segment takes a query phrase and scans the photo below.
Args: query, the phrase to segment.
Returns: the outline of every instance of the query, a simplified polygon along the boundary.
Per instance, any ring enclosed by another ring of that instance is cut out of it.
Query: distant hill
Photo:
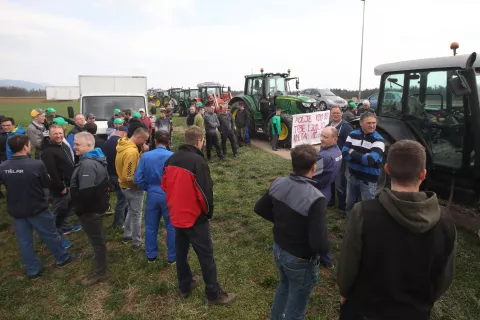
[[[43,83],[37,83],[29,82],[21,80],[13,80],[3,79],[1,80],[0,81],[0,87],[14,87],[23,88],[29,90],[34,89],[32,90],[37,90],[39,89],[44,90],[45,86],[49,86],[51,84]]]

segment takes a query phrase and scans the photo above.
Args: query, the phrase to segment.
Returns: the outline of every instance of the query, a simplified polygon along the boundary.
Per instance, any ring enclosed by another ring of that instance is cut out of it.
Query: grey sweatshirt
[[[207,133],[211,134],[216,133],[216,129],[220,126],[217,116],[215,113],[208,112],[204,114],[204,121],[206,133]]]

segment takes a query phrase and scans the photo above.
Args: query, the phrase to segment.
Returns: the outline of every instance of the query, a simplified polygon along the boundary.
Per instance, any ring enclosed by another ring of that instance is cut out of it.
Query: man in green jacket
[[[281,120],[280,116],[281,112],[281,109],[277,107],[276,109],[276,113],[272,118],[271,122],[272,142],[272,150],[274,151],[278,151],[278,139],[281,132]]]
[[[205,113],[205,109],[200,101],[199,103],[198,101],[197,106],[198,110],[198,114],[195,116],[193,125],[200,127],[205,135],[205,130],[204,121],[203,117]]]

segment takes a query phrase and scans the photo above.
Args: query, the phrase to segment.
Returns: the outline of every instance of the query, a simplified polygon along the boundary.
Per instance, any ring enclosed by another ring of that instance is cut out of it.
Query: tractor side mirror
[[[299,79],[297,79],[296,82],[296,89],[299,90]]]
[[[68,106],[67,109],[69,119],[70,118],[74,118],[74,110],[72,106]]]
[[[228,86],[228,92],[231,92],[231,88],[232,87]]]
[[[462,96],[467,95],[471,93],[471,89],[468,83],[463,75],[458,74],[457,77],[453,78],[449,80],[451,87],[456,96]]]

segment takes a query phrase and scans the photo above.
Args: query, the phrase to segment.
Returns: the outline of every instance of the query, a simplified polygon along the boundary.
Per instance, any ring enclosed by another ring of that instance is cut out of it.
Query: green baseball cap
[[[54,123],[60,126],[63,126],[68,124],[65,120],[65,119],[61,117],[57,117],[53,119],[53,123]]]
[[[356,102],[350,101],[348,104],[349,107],[351,108],[355,108],[358,106],[354,103]]]
[[[135,112],[133,115],[133,118],[140,119],[141,117],[140,113],[139,112]]]
[[[117,118],[114,120],[114,124],[123,124],[124,122],[125,121],[119,118]]]
[[[116,115],[120,113],[122,111],[119,109],[114,109],[114,115]]]
[[[202,102],[197,102],[196,105],[198,107],[203,106]]]
[[[52,108],[49,108],[45,111],[48,113],[56,113],[56,110]]]

